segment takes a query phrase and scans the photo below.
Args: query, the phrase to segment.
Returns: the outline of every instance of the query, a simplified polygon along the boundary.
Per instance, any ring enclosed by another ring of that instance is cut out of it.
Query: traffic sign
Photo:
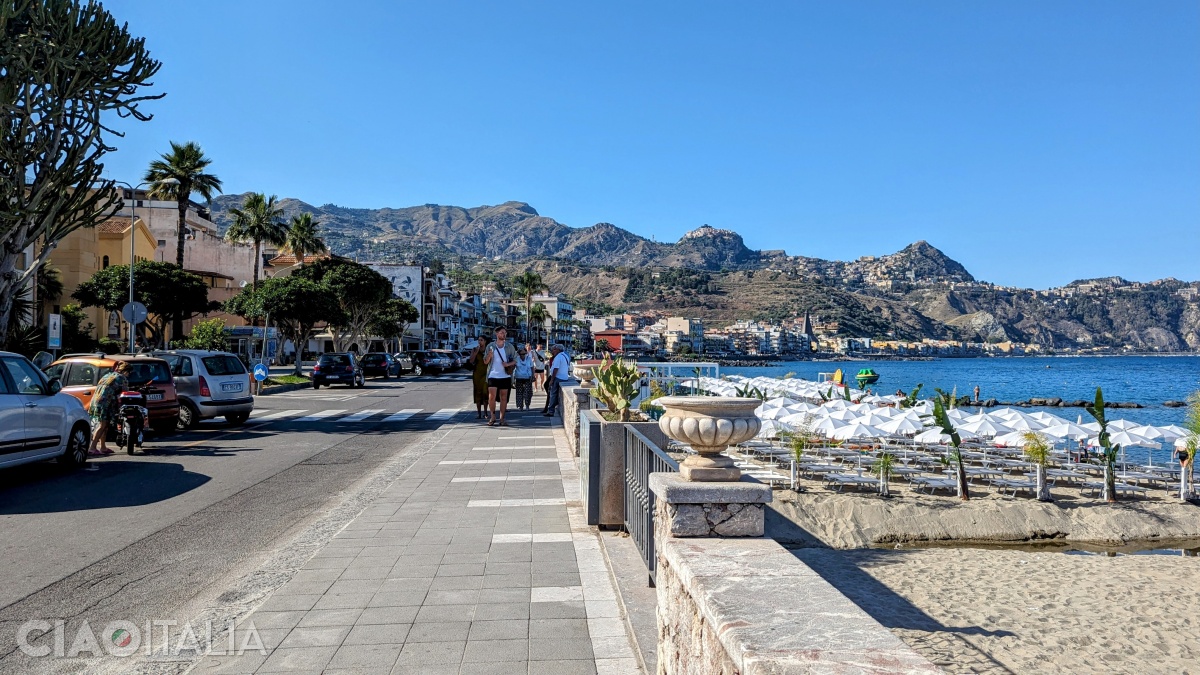
[[[122,310],[122,316],[128,323],[136,325],[146,321],[148,314],[148,310],[144,304],[135,301],[125,304]]]
[[[268,378],[268,367],[264,364],[260,363],[253,366],[253,375],[256,380],[261,382]]]
[[[57,314],[50,314],[48,321],[47,348],[53,350],[62,349],[62,326],[61,315]]]

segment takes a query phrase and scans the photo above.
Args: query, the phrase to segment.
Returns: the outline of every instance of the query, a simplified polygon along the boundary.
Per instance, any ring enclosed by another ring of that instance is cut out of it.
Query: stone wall
[[[572,386],[563,388],[563,423],[568,444],[574,456],[579,457],[579,414],[580,410],[590,409],[590,389]]]
[[[942,671],[915,652],[806,565],[771,540],[759,538],[738,539],[658,537],[657,593],[658,597],[658,673],[665,675],[782,675],[818,672],[871,673],[936,673]]]

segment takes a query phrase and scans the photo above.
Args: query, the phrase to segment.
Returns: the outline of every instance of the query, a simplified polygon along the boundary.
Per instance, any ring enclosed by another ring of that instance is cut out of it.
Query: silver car
[[[0,351],[0,468],[56,458],[60,464],[73,467],[86,464],[90,433],[90,420],[81,403],[72,395],[60,393],[61,385],[57,379],[48,379],[41,370],[25,357],[14,353]]]
[[[253,409],[254,399],[250,392],[250,376],[238,357],[228,352],[180,349],[176,350],[153,352],[153,356],[166,360],[170,365],[180,403],[178,428],[183,429],[193,428],[201,420],[222,417],[231,425],[245,424]]]

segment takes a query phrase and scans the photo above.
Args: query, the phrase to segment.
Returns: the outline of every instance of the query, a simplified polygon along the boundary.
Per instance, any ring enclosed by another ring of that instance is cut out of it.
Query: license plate
[[[149,394],[147,398],[148,401],[163,401],[163,394]]]
[[[329,375],[325,377],[327,378],[325,379],[340,379],[340,376],[338,375]]]
[[[222,383],[222,391],[227,392],[238,392],[242,391],[242,383]]]

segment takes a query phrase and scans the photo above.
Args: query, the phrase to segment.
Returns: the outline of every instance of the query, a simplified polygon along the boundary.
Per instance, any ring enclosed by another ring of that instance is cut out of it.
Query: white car
[[[54,459],[67,466],[76,467],[86,464],[90,433],[90,419],[79,400],[71,395],[60,393],[61,383],[55,378],[49,380],[35,364],[22,355],[0,351],[0,467],[8,467],[33,462]]]

